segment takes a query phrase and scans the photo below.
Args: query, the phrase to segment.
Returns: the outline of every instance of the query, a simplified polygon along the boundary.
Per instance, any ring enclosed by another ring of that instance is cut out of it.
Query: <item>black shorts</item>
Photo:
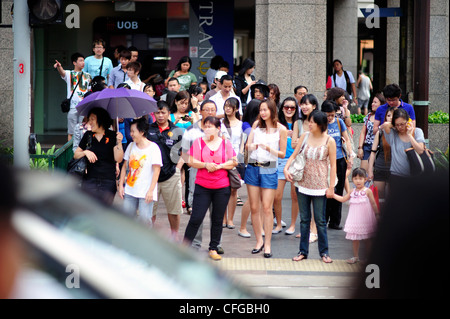
[[[374,169],[374,181],[384,182],[388,182],[390,177],[390,171],[386,170],[380,170]]]

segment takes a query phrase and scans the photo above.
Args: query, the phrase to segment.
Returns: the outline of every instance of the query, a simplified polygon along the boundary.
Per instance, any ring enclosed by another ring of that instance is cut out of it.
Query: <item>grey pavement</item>
[[[333,260],[331,264],[324,264],[319,257],[318,246],[317,242],[310,244],[308,259],[300,262],[295,262],[290,259],[298,253],[300,239],[294,236],[299,233],[299,227],[300,217],[297,218],[295,234],[285,236],[284,229],[281,233],[272,235],[272,258],[264,258],[262,253],[256,254],[250,254],[256,243],[250,219],[249,217],[246,226],[252,238],[245,238],[238,236],[242,207],[238,206],[233,219],[236,229],[223,228],[222,245],[225,252],[221,261],[213,261],[208,258],[209,228],[209,213],[205,216],[203,231],[203,239],[202,248],[196,252],[193,248],[192,252],[197,254],[216,265],[233,279],[261,293],[277,297],[298,299],[307,298],[319,299],[326,298],[350,298],[354,290],[354,282],[362,271],[362,264],[349,265],[344,261],[352,256],[352,242],[345,239],[345,232],[341,230],[327,229],[329,249],[329,253]],[[159,207],[154,228],[164,236],[170,237],[170,233],[165,206],[162,201]],[[289,227],[291,219],[290,183],[286,183],[282,204],[282,219]],[[181,241],[190,216],[184,213],[181,217],[180,231],[178,241]],[[245,183],[237,192],[244,202],[248,199]],[[348,203],[343,203],[341,226],[344,226],[348,211]],[[360,258],[365,258],[363,242],[360,248]],[[121,204],[119,198],[115,204]]]

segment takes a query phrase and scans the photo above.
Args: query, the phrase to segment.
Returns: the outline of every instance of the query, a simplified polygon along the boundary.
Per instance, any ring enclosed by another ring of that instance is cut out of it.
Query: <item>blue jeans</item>
[[[300,253],[307,257],[309,250],[309,241],[311,216],[311,201],[313,205],[314,219],[317,227],[318,237],[318,243],[319,253],[321,257],[326,254],[328,255],[328,243],[325,216],[326,206],[327,200],[326,196],[312,196],[301,193],[300,194],[296,188],[297,197],[300,211],[300,230],[301,234],[299,255]]]
[[[153,215],[153,201],[146,203],[145,198],[138,198],[125,194],[123,203],[124,211],[131,216],[136,217],[138,210],[139,214],[137,217],[138,220],[145,224],[151,224],[151,220]]]

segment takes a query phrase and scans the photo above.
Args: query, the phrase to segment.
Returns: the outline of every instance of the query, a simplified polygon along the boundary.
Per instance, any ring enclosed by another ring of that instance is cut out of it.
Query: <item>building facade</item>
[[[80,9],[80,28],[68,28],[64,23],[31,29],[31,53],[32,59],[31,84],[30,131],[42,137],[48,135],[65,135],[66,114],[61,113],[59,105],[66,94],[65,84],[53,68],[55,59],[61,62],[65,69],[71,69],[70,56],[73,52],[80,52],[86,56],[92,55],[91,47],[93,39],[102,38],[107,42],[106,56],[111,57],[116,45],[133,46],[139,48],[139,61],[144,65],[141,80],[157,72],[165,79],[181,56],[188,55],[194,60],[194,71],[200,77],[205,74],[211,57],[217,54],[225,55],[230,64],[230,73],[237,70],[242,59],[253,57],[256,62],[255,76],[269,83],[278,84],[282,97],[291,96],[296,85],[304,85],[321,100],[333,59],[341,59],[345,69],[351,71],[356,77],[359,70],[363,69],[372,76],[375,91],[380,90],[388,83],[397,83],[402,87],[404,100],[412,102],[414,98],[413,86],[414,70],[414,1],[400,0],[365,1],[349,0],[269,0],[215,1],[138,1],[134,2],[90,1],[64,1],[64,7],[74,2]],[[430,0],[429,87],[429,111],[441,110],[449,113],[449,1]],[[13,58],[13,34],[11,10],[14,0],[1,0],[0,40],[0,139],[4,145],[12,146],[14,125]],[[375,6],[379,8],[400,8],[400,16],[380,17],[377,24],[368,25],[360,9]]]

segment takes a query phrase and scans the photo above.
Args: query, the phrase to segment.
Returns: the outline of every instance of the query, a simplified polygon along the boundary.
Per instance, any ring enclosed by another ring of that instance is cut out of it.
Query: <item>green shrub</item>
[[[30,158],[30,168],[33,169],[48,170],[49,168],[49,158]],[[53,155],[55,152],[55,145],[53,145],[51,149],[50,148],[47,152],[43,151],[42,151],[40,143],[36,143],[36,155]]]
[[[441,111],[436,111],[428,115],[428,123],[447,124],[449,124],[449,114]]]
[[[364,119],[365,115],[361,114],[351,114],[350,116],[352,123],[364,123]]]
[[[440,111],[436,111],[428,115],[428,123],[445,124],[449,124],[449,113],[447,113]],[[353,124],[354,123],[363,123],[364,117],[364,115],[360,114],[352,114],[350,116]]]
[[[0,140],[0,155],[13,155],[13,149],[12,147],[8,147],[3,144],[3,140]]]

